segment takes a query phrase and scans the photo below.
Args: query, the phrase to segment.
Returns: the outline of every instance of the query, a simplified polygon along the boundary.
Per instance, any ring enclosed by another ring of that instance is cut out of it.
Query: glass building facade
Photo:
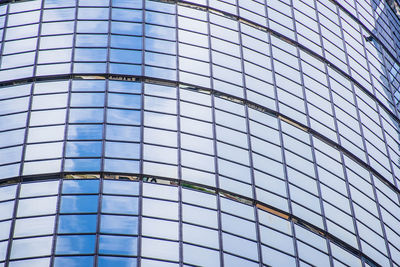
[[[400,8],[395,0],[95,0],[33,0],[29,1],[0,1],[0,267],[45,266],[362,266],[400,266],[400,125]]]

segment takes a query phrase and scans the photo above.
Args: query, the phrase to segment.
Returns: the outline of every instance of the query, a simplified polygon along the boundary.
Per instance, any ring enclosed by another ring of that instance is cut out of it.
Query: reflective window
[[[95,241],[96,239],[95,235],[62,235],[64,236],[59,236],[57,237],[56,248],[56,254],[87,254],[94,253],[95,247]]]
[[[135,237],[121,236],[111,236],[101,235],[99,241],[99,253],[103,254],[107,254],[128,255],[135,256],[137,253],[137,240]]]

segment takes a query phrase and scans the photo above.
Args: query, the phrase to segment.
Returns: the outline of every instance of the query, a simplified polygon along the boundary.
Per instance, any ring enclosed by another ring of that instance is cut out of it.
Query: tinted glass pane
[[[86,254],[93,253],[95,248],[95,239],[96,241],[95,235],[70,235],[72,236],[66,235],[68,236],[59,236],[57,237],[56,248],[56,254]]]
[[[135,237],[117,236],[109,236],[101,235],[99,241],[99,253],[106,254],[129,255],[135,256],[137,253],[137,238]]]
[[[96,195],[91,195],[89,196],[62,196],[61,201],[61,207],[60,212],[65,213],[72,213],[97,212],[98,200],[98,196]]]
[[[92,233],[96,232],[96,228],[97,216],[95,215],[60,215],[59,219],[58,228],[58,233]]]

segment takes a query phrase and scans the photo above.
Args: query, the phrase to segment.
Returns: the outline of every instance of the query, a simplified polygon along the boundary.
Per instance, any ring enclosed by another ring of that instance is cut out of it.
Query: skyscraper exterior
[[[29,1],[0,1],[0,267],[39,266],[318,266],[400,266],[400,126],[400,9],[396,0],[60,0],[33,0]]]

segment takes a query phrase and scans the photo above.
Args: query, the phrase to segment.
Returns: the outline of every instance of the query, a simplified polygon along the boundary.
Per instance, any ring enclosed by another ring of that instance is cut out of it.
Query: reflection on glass
[[[39,54],[38,59],[38,63],[42,64],[45,63],[67,62],[71,61],[72,51],[72,49],[59,49],[55,50],[50,50],[40,51]]]
[[[81,195],[77,196],[62,196],[61,201],[61,205],[60,212],[63,213],[80,213],[93,212],[97,212],[98,200],[98,196],[96,195]]]
[[[43,12],[43,21],[56,21],[69,20],[73,20],[75,17],[75,8],[58,8],[56,9],[45,9]]]
[[[35,83],[34,92],[36,94],[53,93],[62,92],[66,92],[68,91],[69,81],[65,80],[65,81],[45,82],[39,82]]]
[[[110,52],[110,61],[117,62],[127,63],[136,64],[140,64],[142,61],[142,53],[141,51],[131,50],[125,50],[115,49],[111,49]]]
[[[74,63],[74,73],[84,74],[87,73],[105,73],[106,71],[106,64],[104,63]]]
[[[109,108],[108,110],[107,108],[107,122],[111,123],[128,124],[139,125],[140,123],[140,111],[131,110],[127,110],[113,109]]]
[[[54,229],[55,216],[45,216],[43,217],[32,218],[26,219],[17,219],[15,224],[14,233],[14,237],[32,236],[39,235],[43,235],[52,234]]]
[[[56,209],[57,197],[40,197],[42,198],[38,198],[24,199],[20,200],[18,204],[17,217],[31,216],[36,215],[41,215],[52,214],[56,212]]]
[[[121,34],[138,35],[142,35],[142,24],[140,23],[135,23],[121,22],[117,22],[113,21],[112,23],[111,21],[111,32],[114,33]]]
[[[138,212],[138,202],[137,198],[133,197],[111,196],[103,196],[102,203],[102,212],[108,213],[125,214],[132,214],[136,215]]]
[[[139,190],[139,186],[138,182],[122,181],[108,180],[104,180],[103,183],[103,193],[108,194],[130,195],[138,195]]]
[[[17,162],[21,160],[22,148],[22,146],[18,146],[16,147],[6,148],[0,149],[0,164],[5,164],[15,162]]]
[[[131,173],[139,173],[140,171],[139,161],[137,160],[127,160],[109,159],[105,159],[104,162],[104,171],[110,172]]]
[[[34,61],[34,52],[27,52],[29,53],[24,53],[11,55],[7,56],[3,56],[1,62],[1,67],[2,69],[18,67],[21,66],[32,65]]]
[[[126,108],[139,109],[141,105],[141,99],[140,95],[120,94],[113,93],[109,93],[108,96],[108,106],[112,107],[121,108]]]
[[[169,219],[178,219],[178,204],[173,202],[169,202],[151,199],[144,198],[143,201],[143,213],[144,215],[157,217]]]
[[[7,251],[8,241],[3,241],[5,242],[0,242],[0,260],[3,260],[1,261],[5,260],[6,255]]]
[[[106,84],[105,80],[73,80],[72,83],[72,91],[100,91],[100,92],[105,90],[105,86]]]
[[[65,235],[67,236],[62,235],[64,236],[59,236],[57,237],[56,248],[56,254],[87,254],[94,253],[95,247],[95,242],[96,238],[95,235]]]
[[[3,54],[9,54],[21,52],[25,51],[34,50],[36,49],[37,39],[38,38],[28,38],[30,39],[26,39],[14,41],[4,42]],[[1,22],[0,24],[1,26]]]
[[[79,109],[73,108],[75,109],[70,109],[70,113],[69,120],[71,122],[81,123],[82,122],[102,122],[103,120],[103,114],[104,110],[102,109],[88,109],[90,108],[84,109]]]
[[[37,267],[50,266],[50,257],[46,257],[48,258],[31,259],[27,259],[23,260],[13,261],[9,262],[9,267],[23,267],[27,266],[32,267]]]
[[[196,246],[185,244],[183,245],[184,257],[184,261],[189,263],[194,264],[197,266],[205,266],[216,267],[221,266],[220,263],[220,258],[219,251],[206,249]]]
[[[173,222],[165,220],[154,219],[146,218],[142,218],[142,235],[147,236],[162,238],[176,240],[180,239],[179,238],[179,226],[177,222]]]
[[[129,0],[112,0],[112,6],[115,7],[120,7],[135,8],[139,9],[142,8],[142,1],[136,0],[135,1]]]
[[[99,171],[100,169],[100,159],[66,159],[65,162],[65,171]]]
[[[62,142],[58,142],[56,143],[34,144],[26,146],[25,159],[26,160],[42,159],[51,158],[56,158],[61,157],[62,152],[63,144]]]
[[[40,237],[23,239],[13,240],[10,258],[12,259],[30,257],[35,257],[49,255],[51,254],[52,240],[52,236],[48,237]]]
[[[99,189],[99,180],[64,180],[63,183],[63,187],[62,192],[63,194],[84,193],[98,193]]]
[[[40,49],[49,49],[56,48],[71,47],[72,45],[73,40],[72,35],[62,35],[60,36],[42,36],[41,38],[40,45]]]
[[[0,99],[4,99],[12,97],[26,96],[30,94],[30,90],[31,86],[30,84],[23,84],[25,85],[12,86],[2,87],[2,89],[0,91]]]
[[[13,213],[14,207],[14,201],[6,201],[8,202],[4,202],[0,203],[0,220],[7,219],[11,218]]]
[[[134,22],[141,22],[142,20],[142,10],[133,10],[125,9],[113,8],[112,11],[112,16],[113,20],[118,20]]]
[[[139,141],[140,139],[140,129],[139,127],[125,126],[111,125],[107,125],[106,132],[106,139],[110,140],[131,141]]]
[[[101,156],[102,148],[102,142],[98,142],[92,141],[94,142],[68,142],[66,148],[66,156],[69,157],[97,157]]]
[[[111,42],[110,46],[116,48],[135,49],[142,49],[142,37],[129,36],[117,35],[113,35],[115,34],[111,35]]]
[[[104,20],[108,20],[109,10],[108,8],[97,8],[99,7],[93,8],[84,8],[80,7],[78,10],[78,19],[85,19]],[[80,3],[81,5],[84,3]]]
[[[117,81],[113,80],[109,80],[109,92],[113,92],[130,93],[135,93],[140,94],[141,92],[141,83],[137,82]]]
[[[116,257],[110,257],[100,256],[98,259],[98,266],[101,267],[115,266],[126,267],[135,267],[137,266],[137,262],[136,258],[130,258],[122,257],[124,258]]]
[[[74,31],[74,22],[68,22],[59,22],[43,23],[41,26],[41,34],[44,35],[64,34],[69,33],[73,33]]]
[[[7,239],[8,239],[10,234],[11,220],[6,221],[0,222],[0,240]]]
[[[77,140],[94,139],[100,139],[102,138],[103,126],[101,125],[69,125],[68,128],[68,139],[72,140],[77,139]]]
[[[124,158],[128,158],[139,159],[140,148],[140,144],[132,143],[126,143],[110,142],[106,142],[105,147],[105,155],[108,157]]]
[[[64,109],[60,109],[58,110],[38,111],[31,112],[30,122],[30,126],[36,126],[50,124],[60,124],[65,123],[66,110]]]
[[[93,266],[93,262],[94,262],[93,256],[80,256],[68,257],[62,256],[64,257],[55,257],[54,263],[54,267],[66,267],[64,266],[73,267],[80,267]]]
[[[176,43],[174,42],[163,40],[156,39],[150,38],[145,38],[145,44],[146,50],[162,52],[165,53],[176,54]]]
[[[105,48],[77,48],[75,49],[75,53],[74,60],[77,61],[106,61],[107,57],[107,49]]]
[[[58,188],[59,182],[57,181],[47,181],[49,182],[45,182],[25,183],[21,184],[20,193],[19,197],[24,197],[37,196],[46,195],[57,194],[58,192]]]
[[[173,15],[166,14],[164,13],[160,13],[156,12],[146,11],[146,22],[154,24],[157,24],[166,26],[175,27],[176,25],[175,20],[176,22],[176,17]]]
[[[179,260],[179,244],[178,242],[174,242],[154,239],[146,238],[142,238],[142,255],[145,257],[149,257],[168,260],[177,261]]]
[[[145,25],[146,35],[147,36],[165,39],[173,41],[177,40],[176,39],[176,35],[175,28],[169,28],[160,26],[152,25]]]
[[[95,233],[96,229],[97,215],[60,215],[59,217],[58,228],[58,233]]]
[[[111,236],[101,235],[99,241],[99,253],[106,254],[129,255],[133,256],[137,255],[137,238],[135,237],[117,236]]]
[[[76,46],[79,47],[106,47],[108,43],[108,37],[107,35],[103,35],[95,34],[97,35],[91,34],[78,34],[76,37]]]
[[[102,215],[101,218],[101,222],[100,231],[103,233],[126,234],[135,235],[137,234],[137,225],[138,221],[137,217],[128,216],[106,215]]]
[[[32,109],[38,109],[57,108],[61,108],[66,107],[67,101],[67,94],[54,94],[52,95],[37,95],[33,97],[32,104]]]
[[[77,24],[77,32],[82,33],[108,33],[108,21],[78,21]]]
[[[25,162],[24,164],[23,173],[24,175],[28,175],[44,173],[52,173],[59,172],[61,167],[61,160],[46,160],[42,161],[30,162]]]

